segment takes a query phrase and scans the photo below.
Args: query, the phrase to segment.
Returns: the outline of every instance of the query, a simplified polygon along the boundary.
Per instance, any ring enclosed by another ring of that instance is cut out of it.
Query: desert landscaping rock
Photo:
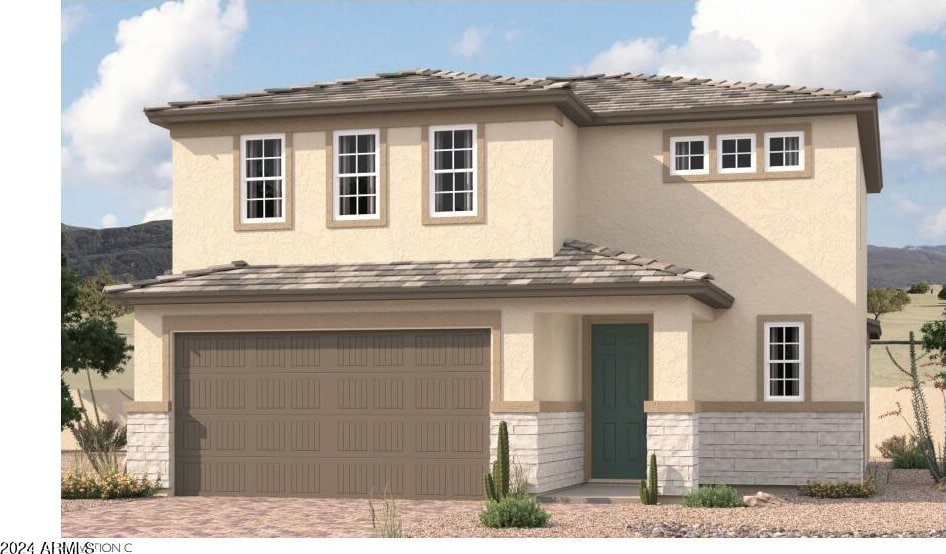
[[[944,516],[945,496],[930,485],[903,485],[890,483],[882,494],[868,499],[813,499],[785,493],[785,504],[764,509],[740,508],[687,508],[681,505],[599,504],[544,503],[551,515],[549,527],[541,529],[487,529],[476,518],[484,503],[475,501],[397,501],[396,506],[401,517],[405,536],[422,537],[946,537]],[[366,499],[332,499],[168,497],[148,499],[103,501],[62,501],[62,535],[66,537],[370,537],[372,532]]]
[[[743,497],[743,501],[746,506],[751,508],[758,507],[773,507],[785,505],[785,500],[775,495],[761,491],[759,491],[754,495],[748,495]]]

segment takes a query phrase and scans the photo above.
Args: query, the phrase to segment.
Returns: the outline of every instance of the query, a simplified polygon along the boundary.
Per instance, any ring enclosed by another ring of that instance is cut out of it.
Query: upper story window
[[[717,147],[718,169],[719,173],[750,173],[755,171],[755,134],[742,134],[738,135],[719,135]]]
[[[766,171],[792,171],[803,170],[805,165],[804,152],[805,154],[804,133],[797,132],[765,133]]]
[[[429,189],[430,199],[430,217],[475,216],[477,212],[477,194],[476,187],[477,177],[476,126],[470,125],[448,127],[431,127],[429,140],[431,145],[429,165],[431,174],[430,181],[434,185]]]
[[[241,223],[251,223],[285,222],[286,200],[284,175],[285,159],[284,145],[286,136],[280,133],[269,135],[247,135],[241,137],[241,195],[240,199],[241,209]]]
[[[804,401],[805,357],[805,323],[801,321],[769,321],[763,324],[764,350],[764,399],[768,401]]]
[[[672,154],[670,175],[692,175],[707,174],[709,170],[708,155],[709,151],[708,144],[709,136],[691,136],[689,137],[675,137],[670,140],[670,146]]]
[[[378,219],[380,199],[379,188],[379,130],[367,130],[337,131],[334,134],[334,174],[333,193],[334,219],[340,220]]]

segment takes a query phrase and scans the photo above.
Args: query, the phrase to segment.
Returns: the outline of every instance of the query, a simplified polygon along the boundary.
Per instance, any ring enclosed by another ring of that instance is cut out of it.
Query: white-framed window
[[[720,174],[735,173],[751,173],[756,171],[755,151],[756,147],[756,134],[737,134],[733,135],[717,135],[717,169]]]
[[[709,136],[701,136],[674,137],[670,139],[670,175],[700,175],[709,173],[709,161],[708,154]]]
[[[241,221],[245,223],[285,222],[285,183],[284,179],[285,157],[285,134],[266,134],[264,135],[245,135],[241,137]]]
[[[766,171],[797,171],[804,170],[805,163],[804,150],[804,132],[773,132],[764,134],[765,146]]]
[[[805,323],[798,321],[780,322],[766,322],[763,327],[764,339],[764,400],[769,401],[804,401],[805,357]]]
[[[380,202],[379,183],[379,160],[380,142],[378,129],[337,131],[334,134],[334,160],[333,210],[335,220],[353,220],[378,219]]]
[[[477,214],[477,193],[476,188],[477,176],[476,125],[471,125],[429,127],[429,163],[430,171],[429,204],[431,217],[473,216]]]

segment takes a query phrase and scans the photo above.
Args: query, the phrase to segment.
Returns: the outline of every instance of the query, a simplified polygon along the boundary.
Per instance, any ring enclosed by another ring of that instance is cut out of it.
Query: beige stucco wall
[[[570,120],[565,119],[564,125],[553,127],[553,168],[554,172],[553,193],[553,247],[558,248],[567,238],[581,238],[577,235],[578,229],[580,182],[578,156],[579,152],[578,143],[578,129]]]
[[[175,272],[243,259],[253,264],[288,264],[526,257],[549,256],[553,251],[553,136],[564,132],[555,120],[486,123],[486,224],[422,225],[422,126],[387,127],[388,163],[388,224],[384,228],[326,228],[326,188],[326,135],[331,141],[331,130],[290,130],[293,152],[293,228],[288,230],[234,231],[233,152],[234,134],[280,130],[277,121],[262,129],[252,125],[205,126],[209,136],[200,136],[200,126],[173,138],[173,181],[174,239],[173,268]],[[335,129],[364,128],[365,121],[334,120]],[[557,169],[565,178],[574,173],[572,162]],[[312,128],[325,127],[326,121],[312,120]],[[477,123],[474,113],[466,123]],[[437,124],[436,117],[424,123]]]
[[[864,260],[859,253],[863,243],[862,183],[857,183],[857,131],[854,116],[831,116],[783,121],[812,124],[811,141],[815,149],[813,178],[799,179],[664,184],[662,177],[662,134],[665,126],[624,126],[583,128],[579,130],[581,193],[579,203],[579,236],[587,240],[713,273],[719,286],[735,296],[736,302],[712,323],[694,323],[694,400],[756,401],[758,377],[756,318],[761,314],[812,314],[813,401],[864,401],[865,328]],[[756,125],[761,121],[739,121],[738,126]],[[711,122],[698,125],[702,128],[722,126]],[[694,125],[676,125],[683,130]]]
[[[444,313],[490,312],[500,314],[500,336],[495,344],[501,355],[501,400],[514,401],[548,400],[555,401],[580,400],[581,354],[581,328],[579,316],[593,314],[607,315],[630,314],[654,315],[654,398],[658,400],[686,400],[692,379],[692,348],[689,331],[692,321],[715,317],[714,311],[687,297],[599,297],[593,298],[521,299],[494,300],[347,302],[140,306],[136,308],[135,401],[166,401],[162,372],[164,362],[163,339],[166,318],[193,317],[202,330],[227,331],[235,328],[219,323],[224,316],[239,316],[243,330],[320,329],[318,325],[304,325],[286,320],[290,316],[344,318],[356,314],[370,314],[362,328],[388,328],[411,313],[410,325],[415,328],[457,326],[455,322],[433,316]]]

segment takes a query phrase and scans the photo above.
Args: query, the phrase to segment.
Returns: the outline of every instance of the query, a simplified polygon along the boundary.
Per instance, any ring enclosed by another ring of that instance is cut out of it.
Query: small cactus
[[[656,455],[652,452],[650,459],[648,478],[646,482],[642,480],[639,483],[640,500],[642,504],[656,504],[658,499],[657,469],[656,462]]]
[[[497,449],[497,456],[492,466],[492,474],[487,473],[484,478],[484,486],[486,494],[488,500],[494,501],[498,501],[509,495],[510,485],[509,456],[508,433],[507,425],[505,421],[500,421]]]

